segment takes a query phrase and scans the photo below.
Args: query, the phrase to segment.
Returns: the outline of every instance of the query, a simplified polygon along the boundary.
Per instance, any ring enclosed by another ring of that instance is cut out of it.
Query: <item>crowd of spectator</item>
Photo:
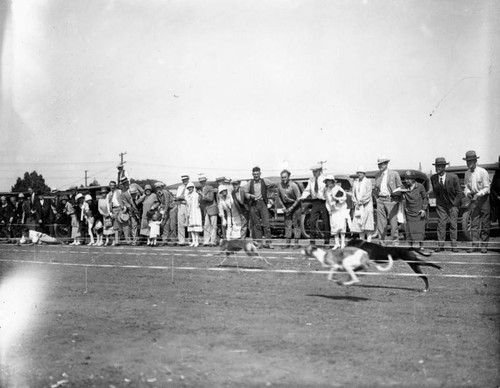
[[[394,246],[399,242],[399,224],[405,223],[406,238],[415,249],[423,249],[425,222],[429,200],[427,189],[416,180],[415,172],[410,170],[401,176],[395,171],[388,168],[389,158],[378,158],[377,163],[379,170],[373,182],[366,177],[366,169],[362,166],[358,167],[351,192],[347,193],[331,174],[324,175],[321,164],[311,166],[312,175],[303,191],[291,178],[291,171],[281,171],[279,184],[262,177],[259,166],[252,169],[252,179],[244,183],[224,177],[217,178],[215,187],[207,183],[207,177],[200,173],[196,186],[187,175],[181,176],[181,183],[174,194],[160,181],[142,187],[131,181],[122,164],[118,166],[117,180],[110,181],[95,197],[81,193],[75,188],[67,195],[53,197],[55,193],[37,193],[32,189],[14,196],[0,198],[0,238],[14,241],[35,232],[54,238],[59,244],[62,233],[67,239],[61,242],[72,245],[145,245],[216,246],[220,239],[238,239],[250,237],[261,242],[262,247],[272,249],[271,233],[268,201],[271,191],[284,210],[285,248],[300,248],[302,203],[306,198],[310,204],[310,221],[313,226],[310,231],[310,244],[316,244],[316,239],[323,238],[325,245],[329,246],[331,237],[334,241],[332,248],[344,248],[347,230],[356,233],[370,242],[373,235],[378,235],[380,244],[386,243],[386,234],[389,226]],[[447,160],[439,156],[435,161],[436,172],[430,179],[437,202],[438,226],[438,251],[443,250],[447,224],[450,224],[451,249],[456,252],[458,208],[463,197],[470,202],[473,244],[471,250],[480,249],[485,253],[489,236],[489,206],[490,180],[487,172],[476,164],[478,157],[474,151],[468,151],[465,158],[468,168],[465,178],[465,190],[461,187],[455,174],[446,172]],[[498,173],[493,180],[492,194],[499,200]],[[347,208],[347,195],[352,199],[352,209]],[[55,230],[62,227],[65,233]]]

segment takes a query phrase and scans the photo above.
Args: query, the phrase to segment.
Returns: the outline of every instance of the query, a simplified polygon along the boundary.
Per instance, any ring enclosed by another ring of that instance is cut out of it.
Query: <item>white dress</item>
[[[325,188],[325,192],[326,206],[328,211],[330,215],[330,229],[332,235],[339,232],[344,233],[346,232],[346,226],[350,221],[349,213],[346,201],[347,200],[347,196],[344,190],[339,186],[334,186],[332,189]],[[338,194],[340,192],[341,196]]]
[[[187,205],[188,217],[188,223],[187,227],[189,232],[203,232],[201,210],[199,204],[199,194],[193,191],[191,194],[187,193],[185,197]]]
[[[157,238],[160,234],[160,229],[161,221],[150,221],[149,224],[149,237],[152,238]]]

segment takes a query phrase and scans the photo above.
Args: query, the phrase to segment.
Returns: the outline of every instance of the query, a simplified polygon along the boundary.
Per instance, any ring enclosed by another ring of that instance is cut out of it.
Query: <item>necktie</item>
[[[443,187],[444,183],[444,179],[441,175],[440,179],[440,183]]]
[[[318,191],[318,178],[315,179],[314,191],[317,193]]]

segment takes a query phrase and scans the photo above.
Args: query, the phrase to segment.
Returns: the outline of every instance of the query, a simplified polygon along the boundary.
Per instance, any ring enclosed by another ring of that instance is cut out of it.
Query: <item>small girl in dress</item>
[[[160,226],[162,221],[160,219],[160,214],[156,211],[152,216],[151,220],[148,224],[149,228],[150,228],[148,240],[147,245],[153,246],[157,246],[157,238],[160,234]]]
[[[333,236],[335,240],[335,245],[332,249],[345,248],[345,242],[346,224],[350,219],[346,201],[347,197],[346,193],[340,185],[336,185],[334,176],[330,174],[325,177],[324,181],[326,185],[325,190],[326,207],[330,215],[330,222],[331,236]]]
[[[89,238],[90,236],[90,241],[87,245],[91,246],[96,244],[95,243],[93,232],[95,218],[93,209],[92,198],[88,193],[86,196],[85,194],[84,202],[82,208],[82,220],[85,219],[87,223]]]
[[[201,211],[199,203],[200,198],[200,194],[194,190],[195,188],[193,183],[188,183],[187,188],[188,192],[185,196],[187,206],[188,214],[188,232],[190,233],[192,242],[189,246],[198,247],[199,243],[199,233],[203,231],[202,224],[202,220]]]

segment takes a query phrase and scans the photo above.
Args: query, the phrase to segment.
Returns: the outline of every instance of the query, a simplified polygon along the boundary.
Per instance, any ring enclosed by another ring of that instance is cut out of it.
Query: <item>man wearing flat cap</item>
[[[214,188],[210,185],[207,184],[207,178],[204,174],[200,174],[198,180],[200,184],[200,188],[197,190],[200,195],[200,207],[202,215],[203,225],[203,240],[204,238],[203,246],[216,246],[217,228],[217,223],[218,209],[216,195]]]
[[[140,193],[136,187],[130,186],[127,190],[122,192],[121,198],[124,206],[127,210],[130,217],[131,243],[134,246],[139,244],[139,232],[141,220],[141,215],[140,210],[141,206],[138,201]]]
[[[374,195],[375,193],[377,207],[376,211],[377,221],[377,229],[380,243],[384,245],[386,236],[388,223],[390,224],[391,230],[391,235],[394,245],[399,245],[399,238],[397,216],[399,205],[399,201],[397,195],[400,191],[402,186],[402,182],[398,172],[388,169],[389,158],[384,157],[380,157],[377,162],[379,170],[375,176]]]
[[[438,219],[437,233],[438,241],[438,246],[435,250],[436,252],[443,251],[445,241],[447,224],[449,223],[451,246],[453,252],[458,252],[457,245],[457,222],[460,204],[463,197],[463,191],[460,185],[459,179],[457,175],[446,171],[446,166],[449,164],[444,157],[437,157],[434,163],[436,174],[433,174],[430,179],[433,192],[436,198],[436,208]]]
[[[490,187],[490,180],[488,172],[484,168],[477,166],[478,157],[475,151],[467,151],[464,160],[466,161],[468,169],[465,174],[464,182],[465,186],[464,191],[465,196],[471,201],[470,210],[472,246],[468,252],[474,252],[481,246],[481,253],[487,253],[487,248],[490,232],[490,203],[489,199]]]
[[[300,197],[301,202],[309,197],[312,203],[310,215],[310,245],[316,245],[316,238],[323,238],[325,246],[328,246],[330,242],[330,233],[329,214],[326,206],[325,187],[323,172],[323,168],[321,164],[315,164],[310,169],[313,175],[308,181],[307,185]],[[322,221],[322,230],[318,231],[317,224],[320,218]]]
[[[260,167],[255,167],[251,170],[253,178],[244,188],[246,198],[249,204],[250,227],[252,232],[252,238],[259,240],[264,236],[267,241],[262,245],[264,248],[273,249],[271,242],[270,220],[267,206],[268,202],[268,190],[278,187],[276,184],[267,179],[261,178],[261,171]]]

